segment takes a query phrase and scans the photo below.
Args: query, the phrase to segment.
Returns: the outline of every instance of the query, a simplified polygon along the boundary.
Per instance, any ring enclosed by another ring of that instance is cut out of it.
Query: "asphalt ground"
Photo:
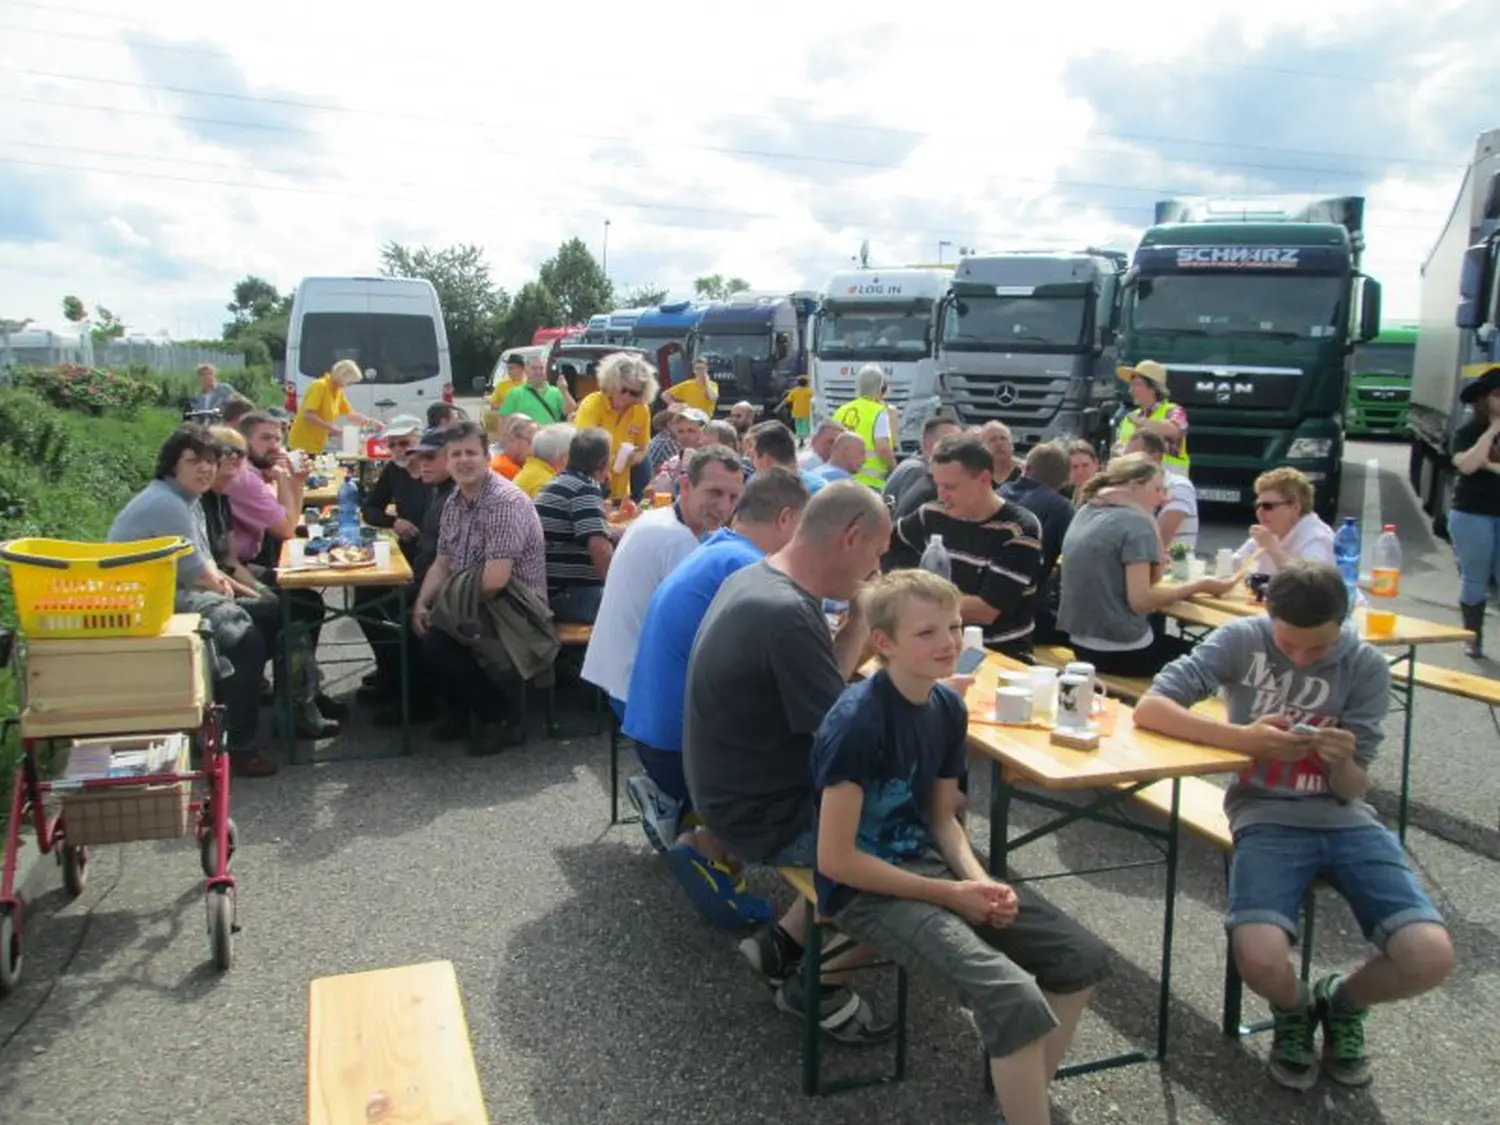
[[[607,826],[608,750],[584,693],[562,692],[565,739],[545,739],[538,696],[529,745],[481,761],[418,741],[411,757],[359,712],[341,737],[318,748],[319,762],[234,786],[242,929],[234,969],[221,977],[210,965],[197,853],[184,841],[97,849],[84,895],[68,903],[50,858],[30,867],[33,900],[21,989],[0,1004],[0,1123],[268,1125],[305,1120],[307,985],[320,976],[436,959],[455,962],[490,1117],[495,1122],[992,1122],[981,1081],[979,1045],[970,1023],[931,980],[913,981],[908,1079],[902,1084],[812,1101],[799,1093],[799,1030],[734,952],[732,938],[699,922],[636,826]],[[1218,1030],[1224,964],[1222,856],[1192,839],[1184,843],[1179,884],[1169,1059],[1060,1081],[1054,1089],[1055,1122],[1238,1125],[1248,1122],[1477,1123],[1500,1120],[1500,1045],[1489,1018],[1500,1000],[1500,837],[1496,832],[1500,739],[1481,705],[1423,691],[1418,698],[1411,856],[1453,928],[1459,968],[1440,992],[1372,1014],[1368,1027],[1377,1078],[1364,1092],[1321,1085],[1301,1096],[1271,1086],[1262,1064],[1268,1036],[1228,1041]],[[1046,881],[1042,893],[1106,940],[1116,964],[1081,1032],[1072,1057],[1089,1058],[1153,1042],[1161,934],[1162,872],[1146,869]],[[1150,858],[1146,844],[1103,827],[1081,825],[1012,856],[1016,876]],[[1412,540],[1415,562],[1399,608],[1436,620],[1456,621],[1441,545]],[[1354,966],[1366,953],[1346,907],[1322,894],[1314,961],[1317,971]],[[1390,743],[1374,768],[1376,805],[1392,811],[1400,773],[1398,748]],[[824,1053],[831,1076],[888,1064],[882,1051],[831,1047]],[[986,840],[987,770],[974,771],[974,839]],[[1239,540],[1239,523],[1207,526],[1202,550]],[[1473,670],[1455,646],[1433,646],[1421,659]],[[360,666],[340,664],[335,693],[352,691]],[[865,986],[879,1009],[893,1000],[886,979]],[[1015,809],[1013,834],[1040,823],[1036,814]],[[1382,473],[1378,490],[1400,501],[1404,489]],[[340,622],[329,639],[358,641],[353,626]],[[761,877],[759,888],[786,901],[785,891]],[[1345,494],[1364,485],[1347,474]],[[1247,1017],[1264,1010],[1247,997]]]

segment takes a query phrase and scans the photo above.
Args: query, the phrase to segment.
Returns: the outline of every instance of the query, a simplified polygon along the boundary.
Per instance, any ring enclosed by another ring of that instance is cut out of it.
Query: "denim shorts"
[[[1295,941],[1299,938],[1300,903],[1316,877],[1324,878],[1348,903],[1366,939],[1383,951],[1396,930],[1415,922],[1445,923],[1409,865],[1397,837],[1385,827],[1373,824],[1339,829],[1300,828],[1271,824],[1255,824],[1236,832],[1230,871],[1227,928],[1256,923],[1277,925]]]
[[[1051,1032],[1059,1023],[1045,995],[1065,995],[1093,987],[1109,975],[1110,966],[1104,945],[1075,921],[1061,914],[1025,887],[1017,887],[1020,909],[1013,922],[1002,928],[972,924],[959,915],[934,904],[861,892],[833,915],[840,932],[876,950],[908,970],[929,973],[946,983],[970,1010],[990,1058],[1005,1058]],[[926,859],[901,866],[911,872],[937,878],[954,878],[942,862]]]

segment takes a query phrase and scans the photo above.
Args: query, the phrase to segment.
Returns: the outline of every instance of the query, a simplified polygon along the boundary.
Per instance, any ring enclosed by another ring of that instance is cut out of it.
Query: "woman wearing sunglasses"
[[[598,377],[599,389],[585,397],[579,404],[574,423],[578,430],[601,427],[611,435],[610,499],[625,500],[631,494],[631,469],[644,462],[651,435],[651,404],[658,390],[654,369],[644,359],[629,353],[614,353],[599,364]]]
[[[1301,471],[1282,466],[1260,475],[1254,483],[1256,524],[1250,528],[1248,540],[1234,553],[1234,564],[1237,570],[1257,551],[1261,553],[1252,568],[1253,573],[1270,575],[1293,559],[1306,559],[1334,565],[1334,530],[1314,512],[1315,491],[1312,484]]]

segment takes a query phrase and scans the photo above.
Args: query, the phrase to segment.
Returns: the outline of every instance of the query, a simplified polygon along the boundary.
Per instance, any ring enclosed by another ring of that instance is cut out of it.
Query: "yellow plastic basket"
[[[154,636],[163,632],[172,614],[175,600],[177,557],[193,548],[187,540],[176,536],[123,543],[94,543],[34,538],[19,539],[0,544],[0,562],[9,568],[21,633],[31,639]]]

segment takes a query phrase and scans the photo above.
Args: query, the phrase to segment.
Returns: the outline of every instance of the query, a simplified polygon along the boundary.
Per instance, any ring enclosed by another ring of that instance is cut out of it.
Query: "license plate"
[[[1198,487],[1196,491],[1199,499],[1204,501],[1228,503],[1238,503],[1240,495],[1237,489],[1205,487]]]

